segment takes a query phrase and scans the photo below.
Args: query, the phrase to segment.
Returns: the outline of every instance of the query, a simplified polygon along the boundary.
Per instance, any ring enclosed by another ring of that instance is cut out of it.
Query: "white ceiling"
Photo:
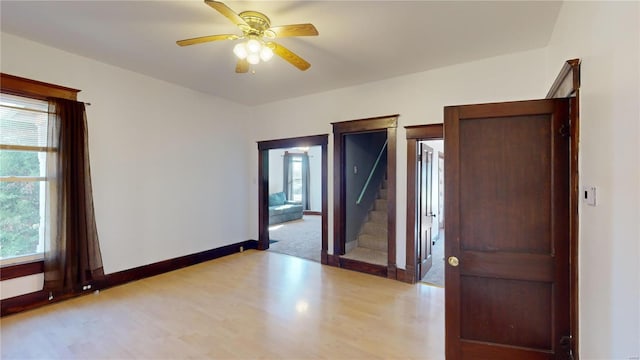
[[[177,1],[16,1],[0,0],[1,31],[74,53],[243,104],[254,105],[388,78],[493,56],[543,47],[548,43],[561,5],[558,1],[319,1],[225,1],[234,11],[257,10],[269,16],[273,26],[312,22],[320,32],[318,37],[283,38],[278,41],[311,63],[311,68],[304,73],[278,57],[255,67],[255,74],[236,74],[232,41],[222,41],[183,47],[176,46],[175,40],[222,33],[242,33],[229,20],[200,0]]]

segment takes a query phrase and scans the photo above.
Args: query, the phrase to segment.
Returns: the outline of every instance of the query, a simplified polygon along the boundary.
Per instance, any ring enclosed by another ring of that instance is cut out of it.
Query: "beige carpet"
[[[320,262],[322,240],[321,233],[321,221],[322,217],[319,215],[304,215],[302,219],[269,226],[269,237],[271,241],[278,241],[270,244],[270,250],[276,252]]]

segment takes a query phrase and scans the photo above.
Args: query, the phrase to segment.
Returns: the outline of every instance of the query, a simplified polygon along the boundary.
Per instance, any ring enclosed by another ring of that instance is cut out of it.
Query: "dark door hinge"
[[[559,129],[558,131],[561,136],[566,137],[570,137],[571,135],[571,126],[568,124],[562,124]]]
[[[573,345],[572,336],[565,336],[561,337],[560,342],[561,351],[566,355],[565,359],[570,360],[574,360],[573,351]]]

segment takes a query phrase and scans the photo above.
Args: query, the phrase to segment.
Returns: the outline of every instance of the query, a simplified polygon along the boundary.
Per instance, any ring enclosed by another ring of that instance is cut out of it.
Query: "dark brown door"
[[[569,212],[569,172],[568,103],[567,98],[451,107],[445,108],[444,134],[445,146],[446,249],[446,359],[567,359],[568,355],[561,345],[569,334]]]
[[[420,266],[420,279],[422,279],[431,267],[433,262],[432,249],[432,230],[433,216],[432,207],[433,149],[425,144],[420,142],[419,171],[418,194],[420,210],[418,213],[419,235],[419,256],[418,263]]]

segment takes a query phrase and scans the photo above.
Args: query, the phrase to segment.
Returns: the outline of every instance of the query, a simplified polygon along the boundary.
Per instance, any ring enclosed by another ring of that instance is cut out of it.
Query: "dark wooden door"
[[[419,246],[419,256],[418,263],[420,267],[420,279],[422,279],[431,267],[433,263],[432,248],[432,232],[433,216],[432,207],[433,149],[425,144],[420,143],[418,195],[420,209],[418,210],[419,238],[418,242]]]
[[[445,154],[446,241],[445,245],[446,269],[446,359],[567,359],[568,355],[563,348],[564,337],[569,335],[569,172],[568,99],[554,99],[477,105],[446,107],[444,124]]]

